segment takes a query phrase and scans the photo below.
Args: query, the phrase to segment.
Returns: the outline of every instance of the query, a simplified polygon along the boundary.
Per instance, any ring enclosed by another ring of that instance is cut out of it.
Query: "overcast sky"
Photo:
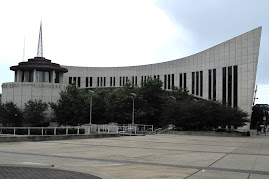
[[[44,57],[62,65],[75,66],[123,66],[149,64],[177,59],[194,54],[258,27],[262,26],[262,34],[258,69],[256,82],[258,86],[257,103],[269,103],[269,60],[269,55],[266,50],[266,46],[269,42],[269,14],[268,10],[269,0],[150,0],[34,0],[0,0],[0,84],[14,81],[14,73],[9,70],[10,66],[16,65],[23,60],[24,38],[25,40],[25,60],[36,56],[40,21],[42,20],[43,28],[43,41]]]

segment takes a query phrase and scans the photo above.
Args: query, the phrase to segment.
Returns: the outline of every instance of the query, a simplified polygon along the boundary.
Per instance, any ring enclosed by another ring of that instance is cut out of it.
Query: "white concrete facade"
[[[205,99],[211,99],[223,102],[223,98],[227,104],[231,106],[237,106],[243,110],[251,114],[252,105],[256,76],[262,28],[260,27],[233,38],[199,53],[183,58],[161,63],[137,66],[121,67],[87,67],[61,66],[69,71],[64,74],[60,84],[38,83],[34,82],[28,83],[23,82],[5,83],[2,86],[3,95],[2,102],[13,101],[21,107],[30,99],[41,99],[45,102],[52,101],[56,101],[59,97],[58,93],[67,85],[75,81],[78,87],[83,88],[107,88],[123,86],[123,79],[126,83],[126,77],[135,84],[140,85],[141,81],[150,76],[158,78],[164,82],[163,88],[167,90],[173,85],[185,87],[197,97]]]
[[[195,72],[195,83],[194,96],[208,100],[211,93],[213,100],[213,79],[211,85],[211,92],[209,95],[209,70],[211,70],[213,78],[213,69],[216,73],[216,100],[223,102],[223,68],[226,67],[226,98],[228,97],[229,89],[228,68],[231,67],[232,74],[234,71],[234,65],[237,69],[237,106],[251,115],[251,111],[255,84],[260,45],[261,33],[262,28],[260,27],[231,39],[213,47],[196,54],[183,58],[161,63],[140,66],[120,67],[85,67],[63,66],[64,68],[68,69],[68,73],[64,74],[64,83],[68,85],[70,76],[73,82],[74,77],[76,77],[76,82],[78,86],[78,76],[80,79],[79,87],[84,88],[86,87],[91,88],[102,87],[100,88],[117,87],[123,86],[122,80],[128,78],[132,83],[132,77],[137,78],[137,84],[141,84],[141,76],[145,77],[151,76],[152,78],[159,75],[160,80],[164,82],[165,75],[167,75],[166,85],[168,89],[168,75],[170,75],[170,80],[174,74],[174,86],[180,86],[180,74],[184,75],[186,72],[186,86],[192,94],[192,73]],[[231,106],[234,106],[234,83],[235,79],[233,74],[231,84]],[[196,92],[196,72],[199,72],[198,89],[198,96]],[[110,78],[115,79],[115,86],[110,84]],[[88,85],[86,85],[86,78],[88,78]],[[92,85],[90,85],[90,78],[92,78]],[[200,72],[203,72],[201,81],[201,77]],[[99,77],[99,86],[97,83]],[[182,83],[184,83],[184,76],[183,78]],[[102,77],[102,85],[100,84]],[[200,85],[202,80],[202,88]],[[120,77],[121,78],[121,86],[120,84]],[[228,102],[227,98],[226,103]]]

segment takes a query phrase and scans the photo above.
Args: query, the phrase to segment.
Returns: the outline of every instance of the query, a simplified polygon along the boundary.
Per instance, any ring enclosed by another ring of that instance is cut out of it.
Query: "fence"
[[[68,135],[72,133],[73,134],[86,134],[99,133],[97,134],[104,133],[131,133],[135,134],[143,132],[149,131],[153,132],[153,125],[146,125],[136,124],[132,125],[128,124],[114,125],[103,124],[99,125],[94,124],[88,125],[78,126],[70,127],[72,126],[64,127],[0,127],[0,134],[4,134],[23,135],[35,135],[55,135],[59,134],[64,135],[62,134]]]

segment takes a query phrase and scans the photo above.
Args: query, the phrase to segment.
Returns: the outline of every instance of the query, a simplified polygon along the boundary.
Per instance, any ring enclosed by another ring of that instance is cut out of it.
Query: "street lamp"
[[[91,93],[90,106],[90,126],[92,123],[92,98],[94,91],[90,90],[89,89],[89,93]]]
[[[132,125],[134,125],[134,100],[136,96],[136,94],[134,93],[130,93],[133,97],[133,107],[132,120]]]

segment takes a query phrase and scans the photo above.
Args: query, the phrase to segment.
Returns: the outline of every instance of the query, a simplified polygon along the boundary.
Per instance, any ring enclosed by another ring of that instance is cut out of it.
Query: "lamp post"
[[[134,100],[136,96],[136,94],[134,93],[130,93],[133,97],[133,107],[132,120],[132,125],[134,125],[134,104],[135,106]]]
[[[90,126],[92,123],[92,98],[94,91],[90,90],[89,89],[89,93],[91,93],[90,106]]]

